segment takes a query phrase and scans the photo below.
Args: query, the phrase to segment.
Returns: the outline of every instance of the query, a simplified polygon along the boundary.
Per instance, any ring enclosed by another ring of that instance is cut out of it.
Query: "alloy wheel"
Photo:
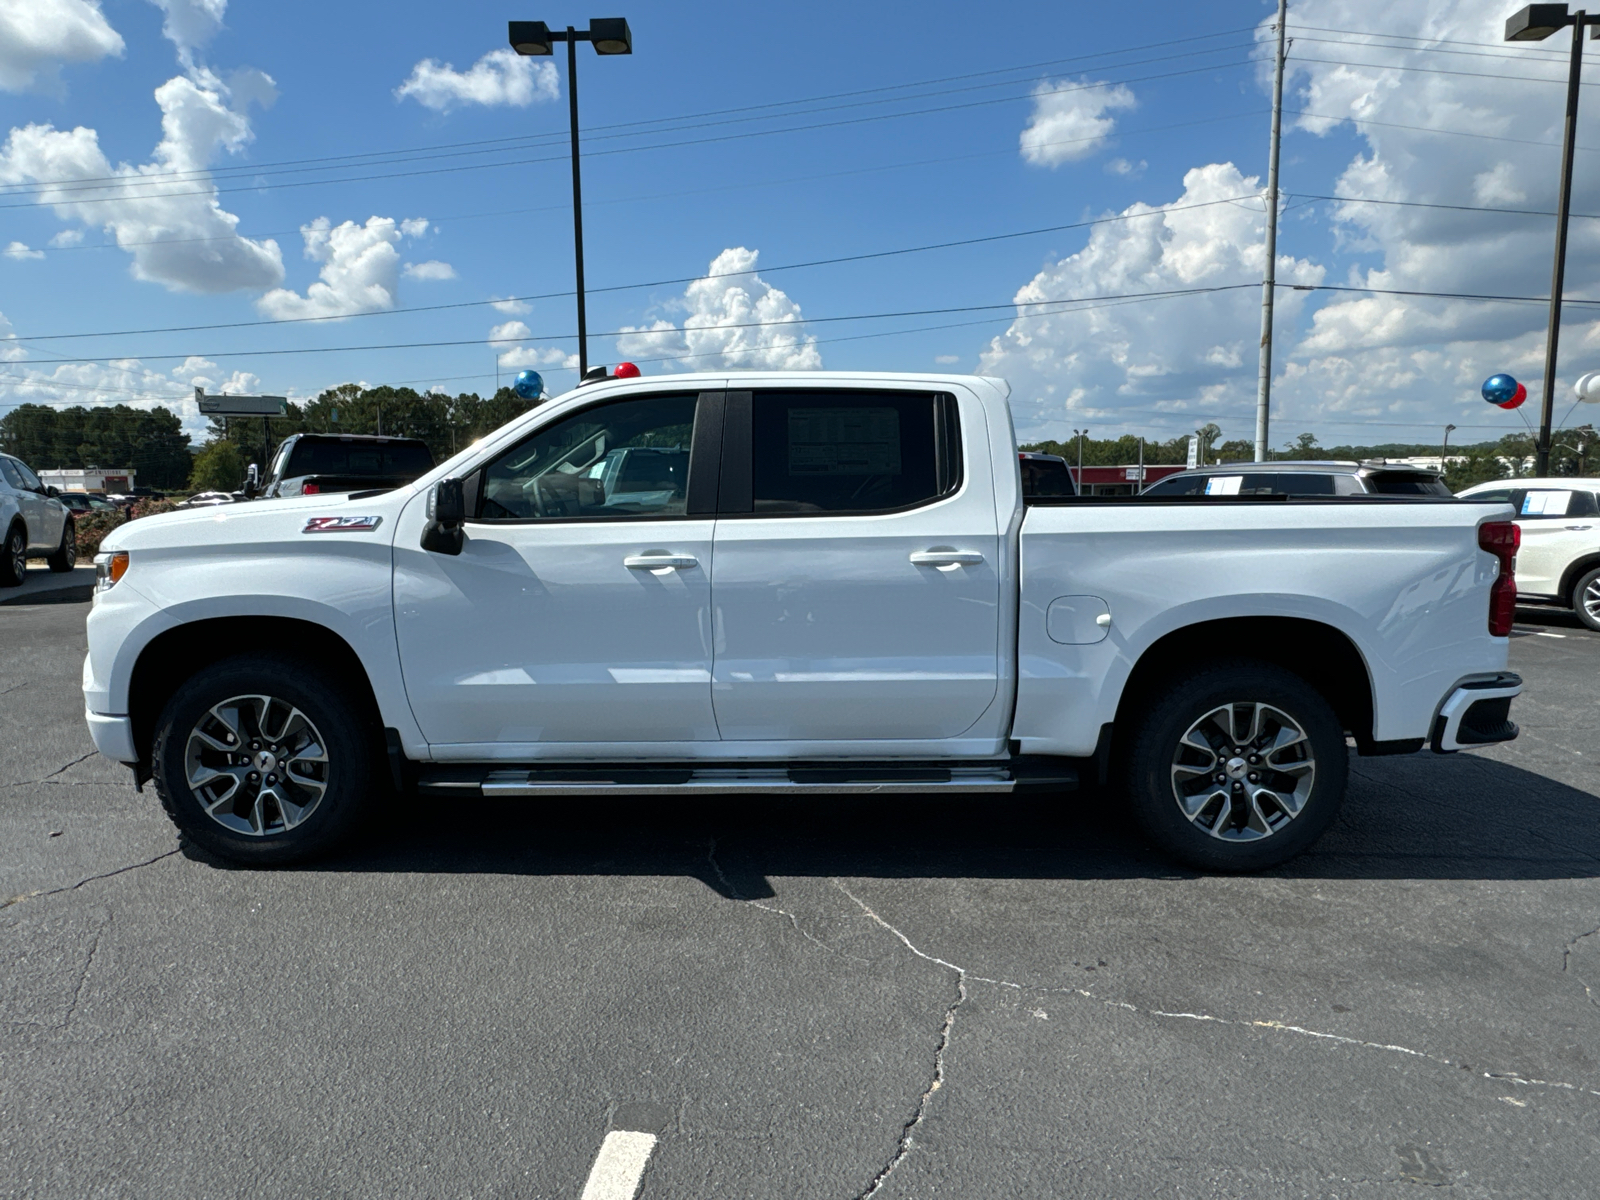
[[[1592,623],[1600,627],[1600,575],[1589,581],[1580,598],[1581,607]]]
[[[266,695],[235,696],[211,707],[197,722],[188,737],[185,752],[185,777],[195,798],[214,821],[235,833],[259,837],[290,831],[308,818],[327,792],[331,765],[323,737],[308,717],[288,702]]]
[[[1173,797],[1186,819],[1213,838],[1235,842],[1256,841],[1282,831],[1304,808],[1314,784],[1316,766],[1309,736],[1299,722],[1279,708],[1259,702],[1240,701],[1219,706],[1198,717],[1179,740],[1170,766]]]

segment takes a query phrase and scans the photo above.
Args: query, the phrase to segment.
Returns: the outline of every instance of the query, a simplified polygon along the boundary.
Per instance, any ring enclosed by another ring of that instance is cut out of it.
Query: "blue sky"
[[[1255,390],[1268,96],[1259,43],[1272,11],[1264,4],[1146,5],[1136,26],[1124,7],[1044,5],[956,4],[670,5],[629,2],[633,56],[579,59],[590,331],[646,330],[621,339],[591,336],[591,360],[648,359],[646,371],[749,366],[978,371],[1008,377],[1023,435],[1063,437],[1070,428],[1170,436],[1215,419],[1227,437],[1250,437]],[[306,396],[347,380],[486,392],[519,365],[537,364],[556,391],[571,385],[572,301],[567,295],[490,307],[488,299],[567,292],[572,280],[565,62],[502,55],[507,18],[588,21],[588,16],[473,2],[314,5],[217,0],[0,0],[0,115],[11,134],[0,157],[0,311],[9,325],[0,401],[169,403],[183,411],[192,386]],[[1548,286],[1551,219],[1482,210],[1552,208],[1561,100],[1558,47],[1499,44],[1502,5],[1432,0],[1394,12],[1347,0],[1294,3],[1279,280],[1304,285],[1542,296]],[[1538,389],[1545,315],[1539,306],[1319,290],[1281,295],[1274,443],[1310,428],[1326,442],[1433,439],[1447,420],[1475,440],[1525,427],[1475,396],[1484,375],[1508,369]],[[1600,366],[1600,325],[1569,311],[1562,377]],[[1575,221],[1568,295],[1589,295],[1600,250],[1594,221]],[[1574,209],[1599,212],[1600,154],[1583,153]],[[796,269],[785,265],[1022,233],[975,244]],[[112,331],[235,324],[239,327],[106,336]],[[1341,205],[1308,198],[1335,194],[1394,203]],[[18,33],[19,13],[47,18]]]

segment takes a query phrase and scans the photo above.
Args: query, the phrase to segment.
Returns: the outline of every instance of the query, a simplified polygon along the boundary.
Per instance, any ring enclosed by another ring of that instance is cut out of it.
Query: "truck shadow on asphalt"
[[[572,876],[688,875],[729,900],[763,899],[775,895],[768,877],[865,877],[1053,879],[1186,878],[1195,874],[1164,859],[1143,841],[1113,792],[1003,799],[952,796],[857,798],[617,800],[589,803],[473,800],[446,810],[429,802],[407,801],[402,821],[380,822],[349,850],[307,866],[321,871]],[[1600,876],[1600,797],[1492,759],[1463,754],[1442,761],[1428,754],[1410,758],[1352,759],[1349,795],[1339,820],[1309,852],[1271,873],[1280,878],[1533,880]]]

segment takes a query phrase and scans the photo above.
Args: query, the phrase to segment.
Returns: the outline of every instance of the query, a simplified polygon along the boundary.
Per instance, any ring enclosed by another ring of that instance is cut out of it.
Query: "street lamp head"
[[[547,23],[540,21],[510,21],[508,25],[509,42],[517,54],[525,56],[547,56],[552,54],[552,39]]]
[[[1453,424],[1446,424],[1445,430],[1447,433],[1456,430],[1458,427]]]
[[[604,19],[590,19],[589,39],[598,55],[622,55],[631,54],[632,50],[631,32],[626,20],[622,18],[608,18]]]
[[[1506,20],[1505,41],[1531,41],[1544,40],[1560,29],[1570,25],[1572,21],[1567,4],[1530,4]]]

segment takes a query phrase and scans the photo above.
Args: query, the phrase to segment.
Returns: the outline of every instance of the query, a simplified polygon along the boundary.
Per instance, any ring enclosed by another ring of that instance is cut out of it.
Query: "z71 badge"
[[[367,516],[321,516],[308,519],[301,532],[306,533],[359,532],[370,532],[378,528],[383,517],[376,515]]]

